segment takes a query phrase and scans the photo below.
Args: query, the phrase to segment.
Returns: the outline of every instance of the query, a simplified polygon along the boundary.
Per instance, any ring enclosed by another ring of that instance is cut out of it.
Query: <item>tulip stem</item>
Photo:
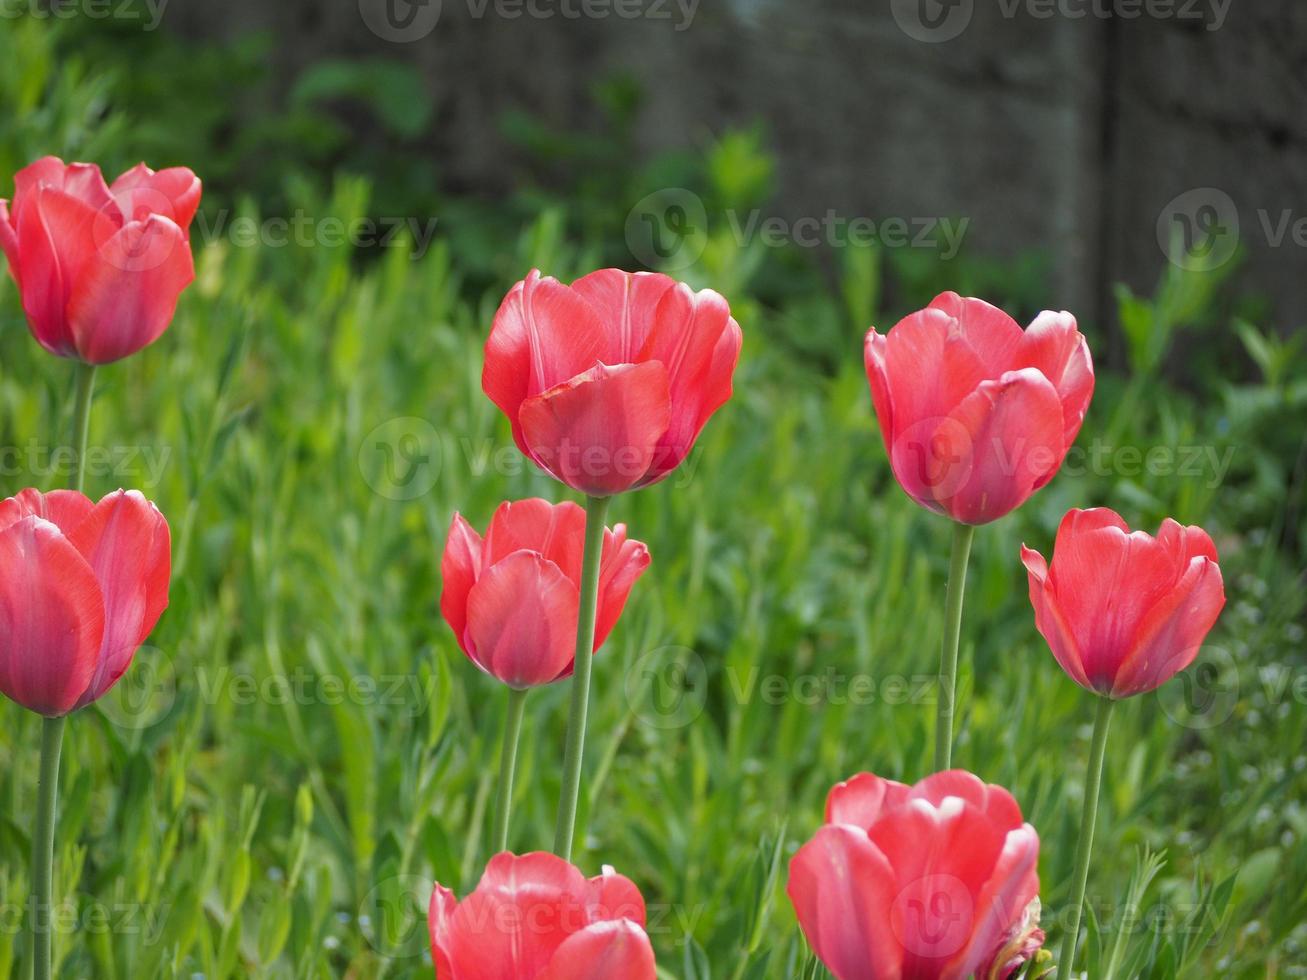
[[[1096,822],[1105,752],[1114,701],[1108,697],[1099,697],[1087,770],[1082,816],[1073,881],[1073,891],[1069,925],[1063,939],[1057,972],[1062,979],[1071,977],[1087,884],[1089,865]]]
[[[581,780],[594,642],[599,579],[606,516],[610,498],[591,496],[586,500],[586,526],[573,680],[560,802],[554,849],[556,854],[567,861],[571,860]]]
[[[951,767],[953,731],[962,611],[969,557],[975,530],[970,524],[954,523],[949,576],[947,588],[945,626],[941,655],[936,725],[935,771],[945,771]]]
[[[31,895],[31,909],[33,980],[48,980],[52,975],[52,939],[53,847],[56,818],[58,779],[65,716],[43,718],[36,820],[33,836],[33,847]]]
[[[89,434],[90,413],[96,369],[96,365],[82,362],[77,364],[75,403],[73,421],[73,447],[75,458],[73,478],[71,488],[82,493],[84,489],[86,462],[86,451]]]
[[[496,854],[508,849],[514,778],[527,691],[523,689],[509,688],[508,703],[501,757],[498,791],[498,804],[493,835],[493,843]]]

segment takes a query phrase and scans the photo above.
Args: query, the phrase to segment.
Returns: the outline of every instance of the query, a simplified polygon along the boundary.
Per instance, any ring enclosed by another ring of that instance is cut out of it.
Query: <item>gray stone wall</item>
[[[1002,256],[1039,248],[1055,260],[1047,301],[1102,323],[1113,281],[1150,291],[1165,264],[1157,227],[1165,215],[1237,235],[1248,256],[1241,283],[1268,295],[1282,330],[1307,324],[1307,229],[1294,242],[1294,222],[1307,219],[1307,9],[1302,0],[733,0],[432,0],[411,8],[406,0],[234,0],[221,4],[171,0],[165,26],[193,36],[229,36],[253,29],[273,30],[281,40],[278,70],[287,80],[315,57],[388,54],[417,63],[441,100],[433,151],[457,185],[494,190],[512,183],[516,165],[495,124],[502,112],[516,108],[572,128],[587,123],[589,83],[622,67],[641,80],[648,98],[639,121],[638,142],[648,153],[701,143],[728,127],[763,120],[780,158],[775,213],[789,219],[835,212],[843,217],[968,218],[967,249]]]

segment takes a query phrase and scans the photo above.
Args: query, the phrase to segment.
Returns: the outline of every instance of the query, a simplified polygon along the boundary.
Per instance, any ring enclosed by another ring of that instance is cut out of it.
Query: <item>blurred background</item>
[[[1096,400],[1062,473],[1023,509],[978,534],[968,593],[958,763],[1010,788],[1042,835],[1045,925],[1057,937],[1080,803],[1090,713],[1035,632],[1016,551],[1022,540],[1045,552],[1067,507],[1107,504],[1150,531],[1167,515],[1209,528],[1221,553],[1229,605],[1199,663],[1178,681],[1118,712],[1091,891],[1090,977],[1307,977],[1307,664],[1303,588],[1307,435],[1307,116],[1307,7],[1287,0],[233,0],[0,0],[0,197],[19,168],[45,153],[100,163],[109,177],[137,162],[193,167],[206,189],[191,235],[198,271],[171,329],[148,353],[101,372],[92,439],[106,451],[91,488],[140,487],[170,516],[176,548],[172,607],[115,695],[70,726],[59,865],[70,918],[57,943],[65,977],[429,977],[422,915],[433,879],[466,893],[484,865],[503,693],[466,663],[436,614],[439,556],[455,509],[482,527],[500,499],[560,492],[518,458],[504,422],[479,392],[481,346],[502,293],[534,265],[567,281],[600,265],[658,269],[726,295],[747,337],[734,400],[713,420],[685,472],[614,509],[656,557],[597,666],[582,868],[613,863],[645,890],[660,967],[668,978],[818,977],[783,894],[787,858],[819,823],[828,786],[864,768],[909,782],[925,774],[947,559],[947,528],[900,493],[886,463],[862,370],[862,337],[952,289],[1000,304],[1024,324],[1045,307],[1075,312],[1099,368]],[[71,371],[35,347],[8,279],[0,287],[0,438],[3,491],[61,484]],[[0,704],[0,975],[19,975],[35,724]],[[566,690],[533,695],[513,847],[545,847],[557,794]]]

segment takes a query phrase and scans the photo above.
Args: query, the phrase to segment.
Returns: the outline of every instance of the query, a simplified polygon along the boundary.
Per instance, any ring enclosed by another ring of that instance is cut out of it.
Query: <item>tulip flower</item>
[[[655,958],[645,928],[646,914],[644,901],[634,883],[606,867],[602,875],[588,880],[576,867],[553,854],[535,853],[519,856],[504,852],[492,858],[474,892],[459,902],[451,891],[437,883],[430,902],[429,925],[437,980],[656,980]]]
[[[29,489],[0,503],[0,692],[27,709],[50,718],[62,716],[102,697],[122,675],[167,605],[170,569],[170,536],[166,519],[139,492],[118,490],[96,504],[76,491],[58,490],[45,494]]]
[[[509,419],[517,446],[535,463],[568,486],[592,497],[604,497],[661,481],[685,459],[706,422],[729,397],[743,336],[724,299],[710,289],[696,292],[664,275],[605,269],[590,274],[567,286],[534,270],[511,289],[497,312],[486,346],[482,388]]]
[[[903,319],[883,337],[873,328],[866,337],[865,357],[875,410],[894,475],[906,493],[925,508],[967,525],[986,524],[1012,511],[1055,475],[1080,428],[1094,388],[1094,375],[1088,348],[1071,313],[1044,312],[1023,332],[1011,316],[981,300],[944,292],[927,308]]]
[[[167,605],[171,561],[169,527],[160,512],[138,492],[118,490],[95,504],[77,490],[58,490],[45,494],[30,488],[0,503],[0,693],[44,717],[35,821],[30,896],[34,980],[50,980],[53,966],[51,932],[53,846],[59,765],[65,715],[102,697],[128,669],[135,653]]]
[[[586,517],[583,508],[572,502],[553,504],[538,498],[500,505],[483,539],[461,515],[456,514],[451,525],[442,562],[441,610],[461,649],[478,668],[512,688],[523,689],[552,683],[573,674]],[[624,524],[604,531],[597,624],[592,650],[599,650],[620,616],[632,587],[651,561],[645,544],[628,538]]]
[[[1021,556],[1028,573],[1030,597],[1038,628],[1064,670],[1081,688],[1117,700],[1153,690],[1191,664],[1224,605],[1223,581],[1212,539],[1202,528],[1164,521],[1156,539],[1142,531],[1131,532],[1122,518],[1109,509],[1069,510],[1057,531],[1052,569],[1038,552],[1023,546]]]
[[[903,319],[883,337],[872,327],[865,340],[865,361],[874,407],[894,476],[907,494],[919,504],[954,521],[937,702],[935,768],[942,771],[950,768],[958,654],[966,573],[975,527],[1008,514],[1053,477],[1078,434],[1093,391],[1094,376],[1088,348],[1071,313],[1043,312],[1024,332],[1010,316],[985,302],[948,292],[938,296],[930,306]]]
[[[1192,663],[1225,603],[1224,586],[1213,541],[1203,529],[1165,519],[1156,538],[1141,531],[1131,532],[1122,517],[1106,508],[1068,511],[1058,528],[1051,567],[1039,553],[1022,546],[1021,558],[1028,572],[1029,592],[1037,626],[1063,670],[1081,687],[1098,696],[1072,890],[1072,915],[1059,958],[1060,975],[1072,969],[1086,887],[1112,709],[1115,700],[1154,690]]]
[[[50,353],[96,365],[117,361],[153,343],[170,324],[180,293],[195,278],[188,230],[201,198],[201,183],[190,170],[181,166],[156,172],[140,163],[107,186],[97,166],[45,157],[16,173],[13,204],[0,199],[0,239],[33,336]]]
[[[840,980],[1006,980],[1039,951],[1044,938],[1038,922],[1038,836],[1008,792],[959,769],[935,774],[910,787],[865,772],[835,786],[828,796],[825,825],[792,858],[787,890],[806,938],[819,959]]]
[[[441,611],[463,651],[481,670],[506,684],[510,690],[500,770],[499,797],[493,843],[500,851],[507,847],[514,773],[527,689],[572,676],[575,666],[583,584],[583,556],[587,535],[587,513],[573,502],[553,505],[537,498],[499,506],[484,539],[457,513],[451,525],[442,562]],[[628,539],[623,524],[607,531],[598,523],[603,535],[597,580],[597,624],[594,607],[589,611],[594,630],[586,648],[591,654],[600,648],[617,622],[633,585],[651,561],[644,543]]]

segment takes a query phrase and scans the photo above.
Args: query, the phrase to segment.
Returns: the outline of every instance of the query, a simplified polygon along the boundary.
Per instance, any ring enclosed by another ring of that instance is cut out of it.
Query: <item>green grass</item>
[[[472,262],[444,232],[419,261],[400,246],[362,257],[348,247],[205,244],[172,329],[150,351],[99,372],[91,441],[106,454],[87,476],[92,494],[133,485],[159,503],[175,533],[172,605],[115,694],[71,719],[65,748],[56,892],[66,900],[55,948],[65,977],[430,977],[423,908],[434,879],[466,894],[486,860],[505,692],[464,659],[437,613],[440,550],[455,509],[481,527],[502,499],[564,494],[519,457],[501,415],[480,392],[481,346],[502,291],[534,263],[567,280],[619,245],[624,214],[589,206],[585,234],[569,228],[566,205],[550,207]],[[611,863],[644,890],[661,971],[680,980],[818,977],[783,893],[788,857],[819,825],[827,788],[861,769],[913,781],[929,769],[950,527],[911,504],[891,479],[861,368],[861,334],[952,285],[1024,305],[1048,303],[1038,271],[846,250],[833,288],[791,260],[715,237],[687,276],[726,293],[746,333],[735,397],[710,424],[687,466],[664,485],[616,500],[612,513],[655,557],[596,664],[577,862],[590,874]],[[1045,927],[1056,944],[1075,847],[1093,705],[1059,670],[1035,629],[1017,551],[1022,540],[1046,553],[1065,509],[1105,503],[1150,530],[1166,515],[1210,528],[1221,552],[1229,604],[1191,676],[1116,711],[1090,886],[1091,977],[1307,977],[1307,685],[1301,569],[1307,378],[1299,348],[1236,321],[1248,364],[1211,354],[1231,332],[1220,277],[1171,272],[1152,299],[1121,295],[1120,333],[1085,324],[1095,351],[1123,342],[1132,375],[1103,372],[1078,448],[1062,474],[1017,513],[977,533],[964,618],[956,763],[1011,789],[1040,834]],[[132,159],[131,126],[112,106],[110,80],[52,56],[44,26],[23,19],[0,40],[0,88],[18,111],[0,122],[0,189],[21,163],[44,151],[119,162]],[[28,335],[11,285],[0,289],[0,491],[64,483],[49,451],[67,444],[71,365],[42,353]],[[39,720],[0,702],[0,977],[25,975],[24,907]],[[519,851],[549,847],[557,805],[568,689],[564,684],[530,695],[511,843]],[[328,199],[293,181],[284,190],[314,221],[369,214],[368,184],[342,177]],[[722,199],[747,160],[749,145],[725,141],[706,165]],[[1169,381],[1174,350],[1205,371],[1182,391]],[[1135,457],[1157,446],[1174,454],[1149,474]],[[1188,446],[1215,454],[1187,476]],[[892,309],[879,285],[888,270],[900,287]]]
[[[481,346],[501,284],[470,302],[446,246],[415,262],[399,247],[359,272],[347,248],[241,248],[219,241],[201,250],[198,279],[159,345],[99,374],[91,442],[120,456],[150,446],[165,453],[157,479],[144,461],[88,475],[91,493],[140,485],[170,517],[176,539],[173,603],[117,694],[71,719],[65,761],[56,886],[81,926],[57,935],[63,977],[414,977],[430,975],[421,910],[433,878],[466,893],[486,858],[504,692],[465,661],[436,612],[443,535],[454,509],[482,524],[502,498],[561,495],[559,487],[519,460],[503,419],[479,390]],[[661,968],[668,977],[792,977],[811,969],[783,889],[787,857],[818,825],[829,785],[863,768],[910,781],[928,772],[949,527],[912,504],[891,481],[860,368],[858,330],[847,325],[848,356],[834,377],[816,374],[773,341],[776,315],[737,301],[747,340],[735,397],[710,425],[687,469],[663,485],[616,501],[612,516],[649,544],[655,560],[597,663],[578,862],[590,874],[610,862],[644,889]],[[1023,539],[1044,550],[1065,507],[1107,501],[1144,524],[1166,513],[1209,523],[1221,547],[1230,602],[1205,657],[1237,691],[1212,728],[1177,725],[1182,684],[1123,705],[1112,737],[1090,893],[1099,928],[1090,955],[1131,965],[1115,976],[1301,976],[1307,873],[1301,599],[1268,537],[1228,523],[1238,486],[1197,478],[1062,475],[1017,515],[978,532],[966,605],[957,763],[1011,789],[1042,836],[1043,901],[1053,939],[1072,863],[1092,705],[1057,667],[1035,631],[1016,550]],[[0,936],[0,973],[22,975],[21,909],[36,769],[37,720],[7,702],[0,706],[0,897],[10,915]],[[7,287],[0,343],[0,434],[7,446],[63,446],[72,366],[44,355],[28,337]],[[511,844],[517,851],[548,848],[558,792],[567,692],[564,684],[531,695]],[[1218,445],[1179,396],[1165,395],[1132,418],[1125,445]],[[1135,865],[1145,849],[1166,858],[1136,900],[1145,924],[1118,928]],[[1106,378],[1083,431],[1087,442],[1109,425],[1120,382]],[[314,214],[364,213],[366,187],[348,180]],[[382,443],[416,466],[407,484],[390,480]],[[1210,899],[1215,905],[1196,932],[1183,925],[1185,910]],[[4,490],[62,479],[6,472]]]

